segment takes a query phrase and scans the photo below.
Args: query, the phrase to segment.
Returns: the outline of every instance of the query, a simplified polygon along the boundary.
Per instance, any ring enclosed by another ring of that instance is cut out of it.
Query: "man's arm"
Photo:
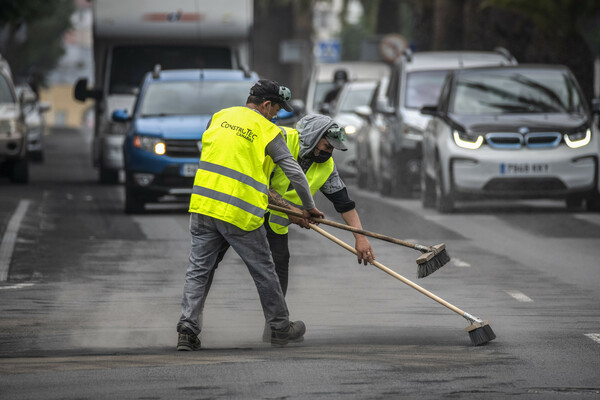
[[[266,152],[282,170],[293,186],[301,200],[304,208],[303,213],[307,218],[311,216],[319,218],[324,218],[324,214],[317,209],[314,202],[307,179],[302,170],[291,154],[283,137],[278,136],[266,146]]]

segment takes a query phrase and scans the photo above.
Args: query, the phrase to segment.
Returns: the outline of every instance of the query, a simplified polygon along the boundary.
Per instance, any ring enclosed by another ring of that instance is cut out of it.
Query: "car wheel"
[[[10,178],[11,182],[18,183],[27,183],[29,179],[29,175],[28,160],[25,158],[13,161],[10,167]]]
[[[443,185],[443,175],[441,165],[439,161],[438,161],[436,169],[435,190],[435,205],[438,212],[443,213],[449,213],[453,212],[454,208],[454,202],[452,197],[450,193],[445,193]]]
[[[566,199],[566,206],[568,210],[576,210],[581,209],[582,205],[583,207],[583,202],[584,198],[582,196],[574,195],[568,195]]]
[[[591,212],[596,211],[600,211],[600,193],[596,193],[593,197],[587,198],[586,201],[586,210]]]
[[[433,208],[436,204],[436,193],[434,185],[431,180],[427,175],[424,168],[421,168],[420,175],[420,183],[421,189],[420,193],[421,201],[423,208]]]
[[[357,172],[357,183],[359,188],[367,188],[368,182],[368,167],[367,163],[361,162],[358,163]]]
[[[125,214],[139,214],[145,212],[145,203],[143,198],[135,189],[132,185],[126,182],[125,199]]]
[[[375,167],[372,159],[369,159],[367,163],[368,167],[367,168],[367,188],[372,191],[375,191],[379,192],[380,190],[380,184],[379,171],[375,171]]]
[[[105,184],[117,184],[119,181],[119,171],[105,168],[101,165],[99,169],[99,179],[100,183]]]
[[[44,158],[44,153],[41,151],[35,151],[29,153],[29,157],[32,161],[37,162],[43,162]]]

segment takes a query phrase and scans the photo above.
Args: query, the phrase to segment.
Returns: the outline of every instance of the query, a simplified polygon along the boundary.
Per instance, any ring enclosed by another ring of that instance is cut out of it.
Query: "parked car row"
[[[599,207],[599,151],[597,115],[600,111],[597,103],[590,109],[573,74],[566,67],[543,65],[520,65],[505,49],[497,49],[493,52],[441,52],[405,53],[393,66],[389,79],[381,79],[368,105],[353,110],[366,121],[355,134],[356,147],[357,183],[361,187],[398,197],[421,197],[424,207],[434,207],[441,212],[452,212],[456,201],[477,198],[564,198],[569,208],[578,208],[585,204],[589,210]]]

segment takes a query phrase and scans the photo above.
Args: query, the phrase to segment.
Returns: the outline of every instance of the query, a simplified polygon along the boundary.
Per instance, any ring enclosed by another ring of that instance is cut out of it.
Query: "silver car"
[[[422,202],[425,207],[434,206],[441,212],[452,212],[456,200],[472,197],[514,198],[564,198],[568,207],[579,207],[584,200],[591,199],[596,191],[598,164],[598,130],[578,83],[567,66],[519,65],[521,66],[467,69],[451,72],[446,79],[437,105],[424,107],[420,112],[433,117],[423,134]],[[599,113],[596,106],[592,113]]]
[[[449,71],[465,68],[488,66],[513,65],[517,62],[506,49],[498,48],[494,51],[464,51],[412,52],[408,51],[393,65],[388,90],[389,105],[376,110],[385,117],[382,126],[380,147],[382,194],[403,197],[411,197],[419,188],[422,132],[430,118],[420,113],[420,109],[423,105],[436,103],[445,77]]]

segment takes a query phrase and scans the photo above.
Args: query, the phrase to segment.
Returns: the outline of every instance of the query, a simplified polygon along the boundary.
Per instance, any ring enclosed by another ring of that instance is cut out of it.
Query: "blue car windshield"
[[[372,96],[375,89],[375,84],[372,85],[374,86],[366,88],[355,89],[348,91],[344,97],[340,99],[340,103],[338,107],[339,112],[352,112],[357,107],[365,105],[369,105]]]
[[[450,112],[459,115],[493,115],[511,113],[583,113],[584,109],[581,96],[575,84],[568,74],[561,70],[551,69],[508,69],[506,70],[474,71],[459,75],[455,85],[453,98],[450,105]]]
[[[161,82],[154,82],[148,85],[140,105],[140,117],[169,116],[192,115],[211,115],[224,108],[245,105],[251,86],[255,83],[252,81],[165,81]]]

